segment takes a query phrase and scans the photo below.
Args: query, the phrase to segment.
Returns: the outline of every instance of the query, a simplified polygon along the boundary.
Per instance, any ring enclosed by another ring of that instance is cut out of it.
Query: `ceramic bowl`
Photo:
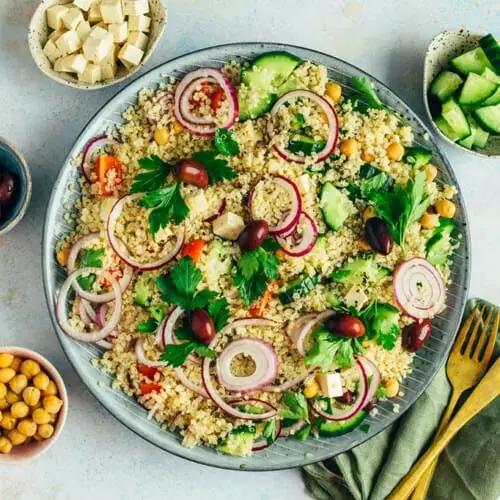
[[[28,41],[31,53],[34,60],[41,71],[50,78],[65,85],[84,90],[94,90],[103,88],[123,81],[129,78],[133,75],[142,67],[146,64],[157,45],[164,31],[167,19],[167,13],[162,0],[149,0],[150,7],[151,25],[150,32],[148,33],[149,41],[143,58],[139,65],[130,71],[120,65],[116,78],[91,84],[79,82],[75,74],[58,72],[54,71],[52,65],[43,52],[43,48],[51,30],[48,28],[46,20],[46,9],[57,4],[61,4],[72,3],[67,0],[43,0],[37,8],[31,19],[28,34]]]
[[[444,140],[456,148],[479,157],[486,158],[500,158],[500,136],[490,135],[485,149],[477,150],[470,150],[452,141],[443,134],[433,122],[428,100],[428,93],[431,83],[441,70],[447,67],[450,60],[463,53],[479,46],[478,42],[484,35],[464,30],[459,30],[455,31],[445,31],[439,34],[433,39],[428,48],[425,60],[423,84],[424,105],[428,116],[435,131]]]
[[[31,198],[32,186],[31,175],[28,167],[21,153],[15,147],[2,137],[0,137],[0,168],[3,168],[15,174],[18,180],[18,190],[15,196],[14,202],[9,206],[2,209],[2,215],[0,217],[0,235],[5,234],[16,226],[25,214]]]
[[[0,353],[9,353],[14,355],[23,359],[31,359],[37,362],[41,367],[55,383],[58,389],[58,397],[63,401],[63,405],[58,415],[53,436],[47,440],[39,441],[32,441],[29,443],[13,447],[9,454],[0,454],[0,464],[17,463],[31,460],[39,456],[50,448],[57,440],[61,433],[66,421],[68,410],[68,398],[66,388],[62,378],[54,366],[43,356],[29,349],[18,347],[0,347]]]

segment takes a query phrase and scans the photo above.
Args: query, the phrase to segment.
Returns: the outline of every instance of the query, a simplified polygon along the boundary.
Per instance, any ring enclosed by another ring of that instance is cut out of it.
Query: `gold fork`
[[[500,313],[497,312],[492,330],[488,338],[488,328],[495,309],[491,308],[487,316],[479,337],[477,335],[486,307],[484,305],[478,315],[476,306],[462,327],[447,364],[447,374],[452,386],[452,394],[446,411],[442,419],[433,444],[428,451],[393,492],[390,497],[391,500],[404,500],[410,496],[414,488],[419,484],[411,500],[421,500],[425,499],[427,491],[430,485],[440,452],[436,453],[435,447],[444,435],[443,431],[446,427],[460,397],[464,391],[478,384],[487,369],[493,353],[500,320]],[[445,432],[448,438],[441,451],[454,434],[450,434],[449,427]],[[455,430],[455,434],[464,425],[465,421]],[[500,370],[500,362],[496,361],[497,371]],[[434,459],[429,459],[430,454],[434,451]],[[426,457],[425,468],[422,460]],[[472,334],[468,335],[472,326]]]

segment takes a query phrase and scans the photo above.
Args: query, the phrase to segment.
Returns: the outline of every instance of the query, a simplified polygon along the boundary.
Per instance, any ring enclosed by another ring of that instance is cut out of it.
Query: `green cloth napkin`
[[[340,500],[349,499],[378,500],[385,499],[429,445],[446,406],[451,392],[444,365],[427,390],[407,412],[392,426],[353,450],[323,462],[305,467],[304,478],[313,497],[319,500]],[[500,398],[489,405],[460,431],[441,455],[428,496],[432,500],[498,500],[500,496]],[[497,310],[497,307],[480,299],[470,299],[467,305],[465,318],[476,304],[484,304]],[[498,336],[494,358],[500,354],[500,335]]]

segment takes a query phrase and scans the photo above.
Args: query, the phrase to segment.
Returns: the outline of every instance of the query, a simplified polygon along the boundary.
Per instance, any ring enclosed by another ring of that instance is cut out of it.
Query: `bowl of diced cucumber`
[[[500,158],[500,40],[491,34],[481,35],[464,30],[440,32],[431,42],[426,56],[424,75],[424,103],[428,114],[436,131],[447,141],[464,150],[483,157]]]

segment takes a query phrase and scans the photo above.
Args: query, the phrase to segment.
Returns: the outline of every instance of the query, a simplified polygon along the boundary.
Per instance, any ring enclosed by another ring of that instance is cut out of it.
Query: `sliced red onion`
[[[330,421],[341,421],[348,420],[361,411],[367,402],[368,388],[368,377],[365,369],[365,365],[358,360],[356,360],[356,366],[359,368],[360,376],[358,387],[358,395],[354,403],[343,409],[332,407],[332,413],[328,413],[320,408],[317,402],[312,402],[311,405],[312,409],[320,416]]]
[[[93,182],[91,170],[95,167],[96,160],[98,155],[105,153],[109,145],[115,142],[104,135],[93,138],[89,141],[84,148],[82,156],[81,168],[84,175],[88,182],[91,183]]]
[[[187,388],[199,395],[205,398],[210,398],[205,388],[191,381],[185,374],[181,367],[176,367],[174,370],[177,377],[182,384]]]
[[[96,342],[105,339],[116,327],[120,319],[122,307],[122,297],[120,287],[118,283],[110,273],[100,268],[81,268],[70,274],[61,287],[57,300],[56,309],[56,314],[57,320],[62,329],[70,336],[82,342]],[[78,330],[69,324],[66,303],[68,294],[70,290],[74,285],[79,277],[88,274],[95,274],[103,277],[110,283],[113,290],[115,303],[113,313],[107,324],[102,328],[95,332],[89,333]]]
[[[228,128],[232,127],[238,118],[239,108],[236,90],[228,78],[218,70],[211,68],[200,68],[184,76],[176,88],[174,100],[174,113],[177,120],[188,130],[195,135],[206,136],[212,135],[218,127],[213,123],[206,125],[198,124],[193,121],[194,116],[189,111],[189,107],[186,103],[192,95],[186,91],[196,79],[198,86],[202,80],[207,80],[211,83],[216,82],[225,93],[229,109],[229,116],[227,121],[219,127],[224,128]]]
[[[68,274],[73,273],[76,269],[76,264],[80,251],[90,242],[97,239],[100,239],[100,234],[97,232],[92,232],[83,237],[73,244],[68,257],[67,266],[67,270]]]
[[[282,220],[277,225],[269,227],[269,233],[275,235],[280,235],[292,231],[297,224],[302,210],[302,201],[299,190],[295,183],[286,177],[278,175],[273,177],[273,181],[284,189],[287,193],[289,197],[291,206]],[[255,213],[254,201],[256,191],[259,185],[266,181],[262,180],[254,187],[249,198],[249,208],[251,216],[254,220],[258,218]]]
[[[279,393],[284,392],[294,387],[300,383],[318,367],[314,366],[309,368],[296,377],[282,384],[278,385],[269,385],[261,389],[266,392],[272,392]]]
[[[105,349],[106,350],[110,350],[113,348],[113,344],[110,341],[106,340],[101,340],[96,342],[96,345]]]
[[[108,307],[107,303],[102,303],[97,307],[96,314],[96,321],[95,321],[99,328],[103,328],[104,324],[105,324],[107,311]],[[113,330],[109,335],[108,337],[115,338],[118,336],[116,330]]]
[[[371,360],[364,356],[358,355],[357,359],[363,366],[369,380],[369,386],[364,407],[374,398],[375,394],[380,383],[380,375],[379,371],[376,366]]]
[[[306,356],[304,344],[306,338],[318,324],[322,323],[334,313],[332,310],[327,310],[320,313],[310,313],[300,318],[293,324],[289,328],[289,336],[299,352],[302,356]]]
[[[139,338],[135,344],[135,352],[137,359],[138,363],[150,367],[155,368],[167,366],[167,363],[162,361],[152,361],[147,358],[144,351],[144,338]]]
[[[293,257],[301,257],[309,253],[315,245],[318,237],[318,230],[315,222],[309,215],[303,212],[300,215],[298,222],[291,234],[284,237],[277,236],[277,240],[284,252]]]
[[[85,325],[89,325],[96,322],[96,313],[93,309],[89,302],[85,300],[78,297],[78,309],[79,315],[81,319]],[[88,311],[92,311],[91,315]]]
[[[228,344],[228,345],[218,357],[216,363],[216,370],[219,381],[228,391],[242,393],[250,392],[259,390],[271,383],[276,378],[278,371],[278,358],[272,346],[268,343],[264,341],[247,337],[243,337]],[[231,370],[231,364],[234,358],[240,354],[244,354],[251,357],[255,364],[255,370],[250,376],[235,376]]]
[[[297,432],[301,430],[308,423],[304,420],[299,420],[295,422],[292,425],[287,427],[281,426],[279,437],[288,437],[295,434]]]
[[[445,302],[446,297],[444,284],[441,276],[438,270],[429,262],[425,259],[418,257],[414,257],[400,264],[394,275],[393,282],[393,291],[394,297],[400,309],[408,316],[414,319],[419,320],[434,317],[442,308]]]
[[[192,80],[182,92],[179,104],[179,110],[185,120],[191,124],[200,125],[212,125],[216,121],[214,116],[202,117],[193,114],[190,109],[192,95],[205,83],[217,85],[217,81],[212,77],[201,77],[194,80]]]
[[[177,240],[172,250],[165,256],[155,261],[148,263],[142,263],[131,257],[125,243],[120,240],[114,233],[114,227],[117,220],[121,214],[125,204],[141,198],[144,194],[139,193],[131,195],[127,195],[121,198],[114,206],[109,215],[107,225],[107,233],[109,241],[113,249],[120,259],[124,261],[128,266],[141,271],[149,271],[161,268],[163,266],[176,257],[184,243],[185,229],[185,225],[180,225],[177,235]]]
[[[309,99],[313,101],[320,107],[327,117],[329,125],[329,129],[326,143],[323,149],[314,158],[314,162],[319,162],[325,160],[331,155],[337,144],[339,127],[336,113],[333,107],[327,100],[315,93],[308,90],[296,90],[283,95],[274,105],[270,112],[272,118],[278,111],[280,107],[292,99],[300,98]],[[275,151],[284,159],[288,161],[293,161],[299,163],[305,163],[308,157],[300,156],[278,146],[274,145]],[[273,127],[273,119],[268,121],[268,133],[271,138],[275,136],[275,131]]]
[[[226,199],[223,199],[220,206],[219,207],[216,212],[215,212],[211,215],[202,221],[205,222],[209,223],[211,222],[221,215],[224,211],[226,207]]]

